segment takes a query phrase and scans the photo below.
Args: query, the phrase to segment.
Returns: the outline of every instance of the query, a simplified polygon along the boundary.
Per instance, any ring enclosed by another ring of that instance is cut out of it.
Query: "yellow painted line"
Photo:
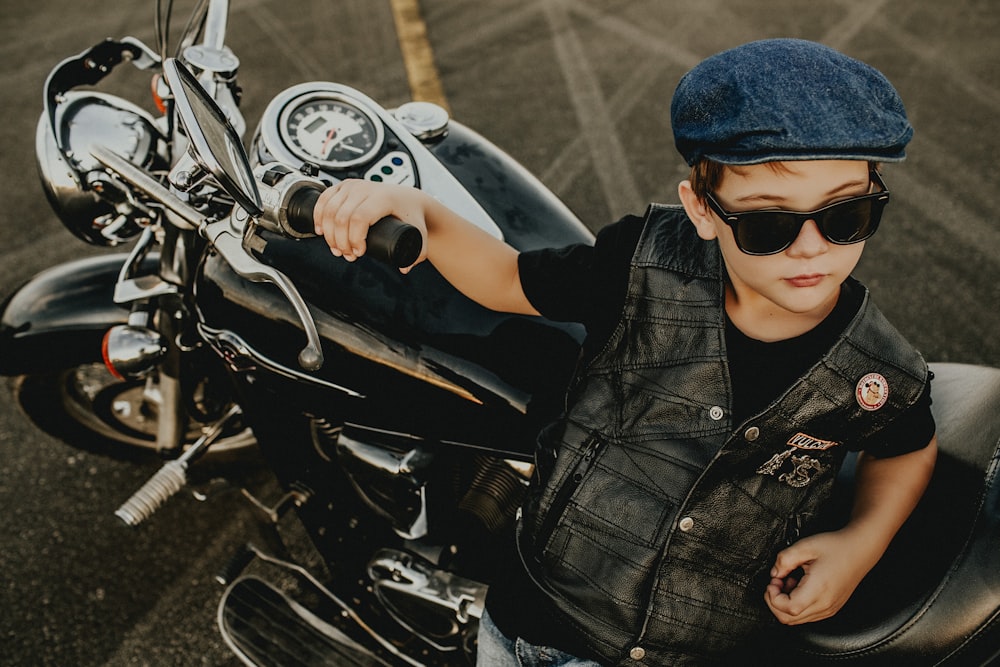
[[[448,109],[448,104],[434,59],[425,23],[421,14],[418,0],[390,0],[394,20],[411,94],[413,100],[432,102]]]

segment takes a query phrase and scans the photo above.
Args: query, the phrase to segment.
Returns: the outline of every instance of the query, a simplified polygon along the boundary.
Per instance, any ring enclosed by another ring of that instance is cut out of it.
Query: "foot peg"
[[[188,465],[202,455],[222,433],[224,426],[234,416],[241,413],[239,405],[233,405],[225,415],[215,423],[177,459],[168,462],[121,506],[114,514],[126,524],[134,527],[146,520],[164,503],[183,488],[187,481],[187,471]]]

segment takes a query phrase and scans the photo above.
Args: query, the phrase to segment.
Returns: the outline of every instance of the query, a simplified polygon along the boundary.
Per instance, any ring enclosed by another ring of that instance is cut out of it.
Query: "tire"
[[[101,363],[79,365],[53,374],[19,376],[13,379],[12,391],[23,412],[43,431],[78,449],[124,459],[161,458],[156,446],[158,395],[155,383],[138,380],[119,380],[113,377]],[[221,460],[243,455],[257,444],[252,432],[237,419],[227,427],[205,455],[210,459]],[[193,443],[202,433],[202,425],[191,419],[184,447]]]

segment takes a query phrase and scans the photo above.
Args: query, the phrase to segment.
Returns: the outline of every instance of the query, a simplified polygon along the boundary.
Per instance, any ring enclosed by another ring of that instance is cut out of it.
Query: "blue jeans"
[[[477,667],[600,667],[599,663],[579,658],[550,647],[533,645],[519,638],[512,640],[503,635],[485,611],[480,621],[478,638]]]

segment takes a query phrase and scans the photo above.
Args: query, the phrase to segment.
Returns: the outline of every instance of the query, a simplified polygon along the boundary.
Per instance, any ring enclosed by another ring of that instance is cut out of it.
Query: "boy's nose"
[[[814,220],[810,219],[804,223],[792,245],[785,251],[792,256],[802,256],[806,257],[813,256],[826,252],[829,248],[829,242],[820,231],[817,224]]]

